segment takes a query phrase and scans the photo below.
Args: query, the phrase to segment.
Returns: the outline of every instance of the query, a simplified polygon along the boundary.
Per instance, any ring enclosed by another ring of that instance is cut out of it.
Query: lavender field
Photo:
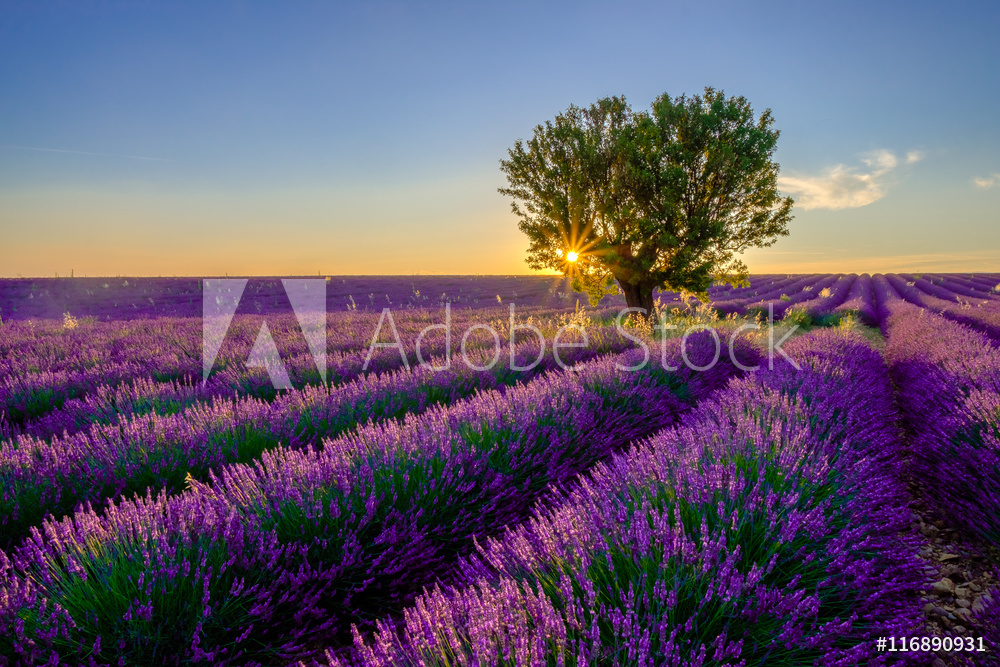
[[[623,297],[606,297],[594,307],[561,276],[323,277],[326,346],[320,363],[280,279],[249,278],[214,360],[205,367],[204,283],[190,278],[73,278],[0,281],[0,665],[238,665],[419,666],[488,665],[1000,665],[1000,274],[754,275],[748,287],[713,286],[705,303],[689,295],[658,293],[658,324],[626,317]],[[273,367],[253,363],[265,324],[292,388],[275,388]],[[935,638],[926,648],[891,651],[910,637]]]

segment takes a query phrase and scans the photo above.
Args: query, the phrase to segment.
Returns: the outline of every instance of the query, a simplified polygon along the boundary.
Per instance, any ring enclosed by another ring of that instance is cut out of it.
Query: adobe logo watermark
[[[249,279],[228,279],[206,279],[202,281],[203,301],[203,383],[207,381]],[[282,284],[316,365],[322,380],[326,382],[326,279],[282,279]],[[275,389],[293,389],[290,378],[265,320],[259,331],[246,363],[249,368],[265,368]]]

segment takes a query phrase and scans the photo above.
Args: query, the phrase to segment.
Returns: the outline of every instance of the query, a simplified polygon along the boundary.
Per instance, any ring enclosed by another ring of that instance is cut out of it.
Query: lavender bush
[[[955,280],[940,276],[922,276],[907,274],[901,274],[897,276],[908,284],[912,282],[915,287],[929,295],[949,301],[955,301],[957,296],[970,298],[966,300],[983,301],[989,302],[993,299],[988,290],[984,292],[981,288],[977,289],[965,281]]]
[[[758,310],[765,313],[771,304],[774,319],[782,319],[786,312],[798,305],[810,303],[820,298],[822,290],[835,284],[839,280],[839,275],[828,275],[826,276],[812,276],[808,278],[809,282],[790,285],[781,292],[777,298],[765,295],[759,301],[747,305],[746,309]]]
[[[823,332],[795,341],[794,356],[805,367],[798,373],[785,365],[738,381],[686,418],[681,428],[667,431],[598,468],[575,488],[540,506],[530,522],[484,544],[462,565],[462,580],[453,586],[435,586],[404,611],[402,622],[384,619],[370,640],[355,632],[355,649],[348,655],[327,652],[330,665],[502,665],[525,664],[592,665],[859,665],[885,662],[873,642],[880,635],[913,633],[919,626],[916,592],[921,585],[904,486],[894,474],[900,458],[889,379],[880,357],[862,339]]]
[[[958,295],[952,294],[952,298],[947,300],[926,293],[902,282],[899,277],[889,275],[888,279],[907,301],[942,315],[949,319],[965,324],[985,334],[995,344],[1000,343],[1000,303],[978,299],[964,299],[960,304]]]
[[[100,388],[113,391],[120,385],[146,379],[157,383],[200,379],[202,375],[202,321],[200,317],[81,324],[70,331],[53,322],[17,322],[0,329],[0,432],[13,432],[70,401],[84,399]],[[327,314],[327,380],[336,383],[355,378],[360,372],[381,317],[380,313],[339,312]],[[261,316],[237,315],[230,325],[215,362],[215,372],[228,381],[226,388],[270,399],[274,394],[273,386],[256,381],[252,368],[248,376],[245,363],[261,325]],[[283,313],[268,315],[269,328],[295,386],[320,383],[319,373],[293,314]],[[421,309],[407,310],[393,319],[410,363],[414,363],[415,340],[426,326],[443,322],[444,312]],[[494,321],[506,322],[509,315],[507,307],[474,310],[458,310],[452,313],[452,328],[460,333],[473,324]],[[518,308],[518,319],[529,318],[548,328],[558,327],[557,318],[566,316],[564,309]],[[400,356],[395,350],[379,349],[375,354],[376,369],[383,370],[400,365]],[[443,337],[429,336],[422,342],[425,355],[443,354]],[[613,309],[591,311],[597,317],[614,318]],[[387,322],[381,332],[380,340],[391,340]],[[469,344],[475,347],[477,339],[473,336]]]
[[[122,372],[106,367],[95,368],[72,381],[47,373],[32,375],[22,379],[22,384],[41,379],[41,386],[21,391],[20,401],[29,401],[28,409],[20,409],[17,402],[13,401],[12,416],[14,423],[0,421],[0,438],[13,439],[22,434],[44,439],[75,433],[96,424],[113,424],[122,419],[149,413],[168,415],[198,403],[208,403],[218,398],[254,397],[270,403],[280,393],[265,370],[234,363],[230,358],[220,371],[214,372],[206,383],[188,373],[180,380],[155,381],[142,375],[143,369],[133,366]],[[406,357],[406,362],[398,349],[371,349],[350,349],[346,342],[356,338],[342,334],[330,337],[338,349],[326,355],[326,383],[333,385],[343,384],[369,373],[390,372],[418,362],[412,340],[428,323],[425,317],[401,319],[398,329]],[[313,356],[306,352],[283,360],[293,386],[323,385]],[[424,358],[445,355],[447,343],[442,336],[421,341],[421,353]],[[49,386],[62,386],[61,391],[70,391],[72,387],[86,387],[86,391],[77,398],[68,398],[49,391]],[[466,349],[475,352],[484,346],[483,341],[470,336]],[[452,324],[460,331],[471,322],[460,320]],[[377,325],[375,321],[371,331],[366,331],[369,346]],[[506,333],[500,337],[502,346],[510,343]],[[494,345],[491,337],[487,344]]]
[[[322,438],[337,435],[366,422],[418,413],[432,405],[451,402],[477,391],[510,385],[558,366],[550,349],[529,372],[508,369],[509,357],[488,372],[476,371],[453,359],[454,370],[436,372],[430,367],[444,367],[443,359],[432,359],[429,366],[365,377],[340,387],[311,387],[285,394],[270,405],[253,398],[214,401],[171,416],[150,415],[108,426],[97,426],[71,437],[50,442],[22,437],[15,445],[0,443],[0,524],[3,528],[3,546],[9,546],[25,536],[47,514],[66,515],[82,502],[101,503],[116,496],[162,488],[172,493],[181,490],[187,478],[204,479],[211,468],[256,458],[263,451],[283,443],[296,448],[319,444]],[[614,332],[595,330],[590,332],[592,347],[561,350],[562,363],[577,363],[600,353],[626,349],[631,343]],[[537,355],[536,343],[522,343],[515,351],[516,367],[527,367]],[[477,366],[487,365],[493,352],[474,355],[470,361]]]
[[[474,373],[454,353],[451,370],[434,373],[416,366],[412,347],[425,326],[444,322],[444,302],[452,302],[453,352],[464,328],[479,322],[507,331],[510,302],[517,302],[517,322],[531,321],[547,333],[586,316],[569,312],[576,297],[557,282],[502,277],[459,280],[359,277],[327,281],[327,380],[324,384],[278,281],[251,281],[206,385],[202,385],[200,294],[169,280],[113,285],[78,310],[57,302],[75,289],[72,281],[38,281],[11,316],[6,291],[0,305],[0,569],[0,665],[226,664],[437,665],[856,665],[907,660],[875,649],[875,636],[926,634],[920,615],[926,563],[917,559],[905,484],[914,480],[947,522],[995,544],[1000,536],[1000,362],[991,328],[999,322],[998,275],[753,276],[750,287],[712,286],[709,298],[725,312],[745,313],[770,301],[791,320],[827,326],[850,314],[887,334],[886,361],[864,341],[842,331],[815,331],[783,345],[801,371],[775,357],[775,368],[741,341],[736,357],[762,369],[744,377],[724,360],[701,374],[679,359],[679,339],[669,339],[662,369],[658,334],[645,367],[632,373],[615,367],[642,362],[644,354],[610,328],[622,307],[618,296],[587,312],[591,345],[561,352],[571,371],[559,371],[550,352],[530,374],[507,369],[506,334],[497,367]],[[265,315],[296,389],[276,391],[266,371],[244,364]],[[411,372],[394,349],[376,350],[367,370],[362,367],[383,307],[391,307]],[[970,609],[989,647],[999,649],[997,592]],[[713,357],[713,339],[700,333],[686,342],[692,362]],[[442,364],[445,338],[439,331],[422,339],[423,357]],[[669,313],[669,323],[740,325],[683,310]],[[472,360],[489,362],[494,342],[490,335],[469,339]],[[534,341],[519,345],[517,359],[530,364],[539,349]]]
[[[870,326],[877,326],[879,321],[875,309],[874,295],[872,289],[872,277],[867,274],[862,274],[854,281],[848,294],[841,304],[833,308],[830,314],[842,316],[851,315],[855,316],[864,324]]]
[[[802,276],[787,276],[772,280],[753,282],[750,287],[734,289],[721,296],[717,299],[713,299],[712,306],[722,314],[742,313],[747,304],[767,298],[777,299],[783,292],[796,286],[801,287],[809,284],[809,281],[819,276],[808,276],[804,282]]]
[[[824,297],[824,290],[820,290],[816,297],[800,305],[794,305],[785,312],[786,318],[791,313],[803,313],[802,317],[793,314],[792,318],[800,317],[807,324],[815,323],[822,324],[839,320],[841,316],[838,314],[834,314],[834,310],[847,301],[853,286],[858,277],[852,273],[848,275],[840,275],[836,282],[827,288],[828,295]]]
[[[682,410],[732,377],[736,369],[723,363],[710,372],[668,371],[651,364],[641,372],[616,371],[615,363],[636,364],[639,350],[584,366],[580,372],[551,374],[503,393],[493,392],[398,423],[373,424],[315,450],[278,449],[264,454],[257,466],[234,466],[172,499],[163,495],[110,504],[102,514],[85,509],[62,521],[48,521],[13,553],[15,587],[23,592],[0,616],[21,619],[0,630],[9,640],[4,650],[39,660],[81,655],[97,663],[120,660],[142,665],[165,653],[187,660],[253,664],[303,652],[317,637],[348,636],[349,624],[377,618],[404,605],[425,585],[447,572],[450,562],[503,525],[520,519],[549,484],[561,484],[634,439],[671,423]],[[715,346],[706,335],[689,339],[689,356],[700,362],[711,358]],[[669,360],[680,362],[676,348]]]
[[[911,476],[926,488],[926,494],[954,525],[964,526],[992,544],[1000,541],[1000,353],[986,337],[966,327],[903,302],[892,305],[886,324],[888,339],[886,356],[899,389],[899,400],[911,442],[912,460]]]

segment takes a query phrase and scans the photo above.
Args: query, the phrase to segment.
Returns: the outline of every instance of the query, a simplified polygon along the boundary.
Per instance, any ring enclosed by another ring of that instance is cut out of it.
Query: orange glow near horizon
[[[274,246],[265,247],[248,243],[229,250],[184,252],[176,247],[162,247],[156,250],[123,246],[88,247],[34,243],[21,245],[17,253],[10,247],[0,248],[0,278],[104,277],[127,276],[142,277],[263,276],[368,275],[527,275],[562,276],[563,272],[552,269],[532,270],[523,263],[524,251],[515,247],[491,257],[479,256],[462,248],[421,248],[422,252],[410,253],[395,251],[372,257],[361,252],[321,252],[314,248],[304,253],[285,248],[279,255]],[[1000,261],[971,252],[967,258],[956,256],[915,256],[836,258],[823,259],[783,257],[773,259],[761,254],[748,263],[752,274],[897,273],[1000,273]],[[579,254],[565,253],[567,268],[580,262]]]
[[[301,190],[273,193],[186,193],[174,196],[161,192],[118,192],[53,189],[15,193],[0,188],[0,206],[5,218],[0,225],[0,277],[198,276],[415,275],[561,275],[556,269],[533,271],[524,263],[528,243],[503,207],[503,200],[463,200],[443,213],[431,206],[401,211],[391,204],[361,206],[361,194],[347,190]],[[809,234],[828,234],[831,225],[803,226],[775,248],[751,249],[743,257],[752,274],[849,273],[1000,273],[1000,256],[985,242],[978,245],[940,244],[935,249],[912,248],[909,253],[895,253],[892,242],[873,246],[863,255],[825,238],[809,239]],[[465,181],[447,181],[422,189],[404,189],[407,200],[444,200]],[[577,265],[590,251],[565,239],[561,249],[567,268]]]

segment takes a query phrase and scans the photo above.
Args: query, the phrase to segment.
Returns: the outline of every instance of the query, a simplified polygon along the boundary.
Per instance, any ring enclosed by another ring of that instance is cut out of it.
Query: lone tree
[[[773,121],[769,108],[756,120],[748,101],[707,87],[703,96],[658,97],[647,112],[633,112],[623,97],[603,98],[586,109],[573,106],[536,129],[528,142],[518,140],[500,165],[510,184],[499,193],[513,197],[512,209],[520,218],[519,227],[530,239],[527,262],[532,269],[553,268],[573,277],[574,289],[586,291],[594,305],[606,294],[623,292],[628,306],[653,314],[653,289],[691,292],[705,298],[712,281],[744,285],[749,271],[736,255],[750,247],[768,247],[787,232],[793,199],[779,196],[776,185],[779,166],[772,158],[780,132],[771,129]]]

